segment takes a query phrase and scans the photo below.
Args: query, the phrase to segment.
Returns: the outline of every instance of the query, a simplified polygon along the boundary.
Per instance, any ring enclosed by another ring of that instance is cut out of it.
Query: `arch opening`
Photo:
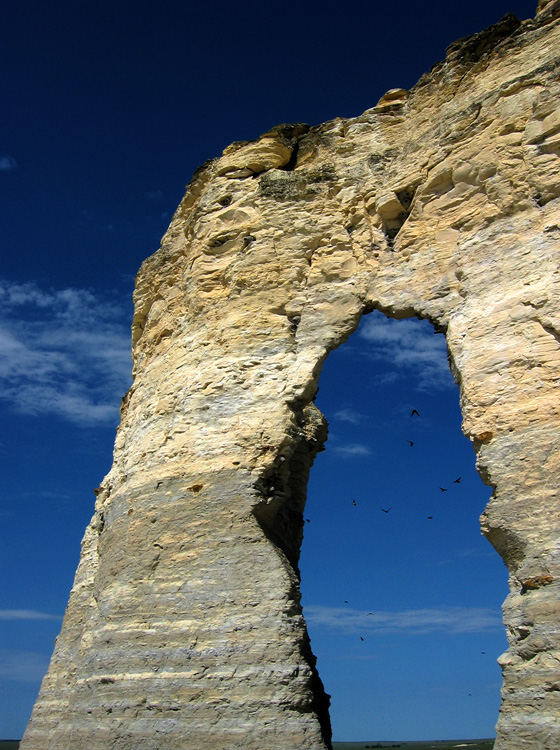
[[[363,316],[358,329],[345,344],[329,355],[321,376],[316,404],[330,423],[326,450],[318,456],[309,481],[300,564],[304,612],[320,675],[331,698],[331,719],[334,741],[451,739],[493,737],[499,706],[501,675],[496,659],[507,647],[499,608],[507,593],[507,573],[499,556],[480,532],[479,517],[491,494],[476,471],[471,441],[462,435],[458,391],[447,362],[445,340],[427,321],[390,319],[378,312]]]

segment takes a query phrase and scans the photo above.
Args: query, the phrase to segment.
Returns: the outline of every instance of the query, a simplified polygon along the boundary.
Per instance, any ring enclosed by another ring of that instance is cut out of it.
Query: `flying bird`
[[[433,518],[433,516],[428,516],[427,518],[428,520],[432,520]]]
[[[353,500],[352,503],[353,506],[357,506],[357,504],[355,500]]]
[[[442,492],[446,492],[448,491],[447,488],[439,487]]]
[[[387,514],[392,508],[387,509],[381,508],[382,511]]]
[[[360,637],[361,641],[364,642],[364,638],[362,637]]]
[[[413,409],[410,416],[413,417],[415,415],[419,417],[420,416],[418,411],[415,409]]]
[[[310,523],[310,519],[305,519],[307,523]]]
[[[454,483],[458,483],[456,484],[460,483],[462,477],[458,477],[457,479],[452,482]]]
[[[407,441],[410,445],[410,447],[413,447],[414,443],[413,441],[407,440]]]

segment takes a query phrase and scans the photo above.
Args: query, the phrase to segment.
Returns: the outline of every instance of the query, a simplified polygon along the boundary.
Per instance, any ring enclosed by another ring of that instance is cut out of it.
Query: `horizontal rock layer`
[[[480,474],[495,489],[482,519],[483,530],[509,567],[511,591],[503,609],[510,647],[501,659],[505,682],[495,750],[549,750],[560,747],[559,558],[558,514],[560,333],[560,159],[559,2],[542,2],[536,19],[521,23],[511,15],[484,32],[450,46],[447,56],[409,92],[395,88],[361,116],[319,125],[280,125],[254,142],[234,144],[196,173],[158,251],[144,263],[137,278],[133,329],[134,383],[123,403],[112,468],[98,491],[95,515],[84,536],[82,557],[55,652],[21,747],[25,750],[206,750],[210,747],[255,750],[323,750],[330,746],[328,703],[314,665],[299,601],[298,559],[308,472],[326,437],[326,423],[312,402],[324,358],[356,329],[361,316],[375,308],[397,318],[415,316],[430,320],[447,338],[451,368],[460,387],[464,431],[474,442]]]

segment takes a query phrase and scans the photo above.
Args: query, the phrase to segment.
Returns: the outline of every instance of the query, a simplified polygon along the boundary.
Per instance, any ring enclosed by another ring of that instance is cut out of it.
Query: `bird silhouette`
[[[433,518],[433,516],[428,516],[427,518],[428,520],[432,520]]]
[[[407,441],[410,445],[410,447],[413,447],[414,443],[413,441],[407,440]]]
[[[382,511],[387,514],[392,508],[387,509],[381,508]]]
[[[415,409],[413,409],[410,416],[413,417],[415,415],[419,417],[420,416],[418,411]]]
[[[364,638],[362,637],[360,637],[361,641],[364,642]]]
[[[355,500],[353,500],[352,503],[353,506],[357,506],[357,504]]]
[[[458,477],[457,479],[452,482],[454,483],[458,483],[456,484],[460,483],[461,479],[461,477]]]
[[[447,488],[439,487],[441,491],[442,492],[446,492],[448,491]]]
[[[307,523],[310,523],[310,519],[305,519]]]

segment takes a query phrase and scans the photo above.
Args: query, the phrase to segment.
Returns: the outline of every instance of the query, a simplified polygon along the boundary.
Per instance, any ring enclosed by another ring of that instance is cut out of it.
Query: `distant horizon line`
[[[363,744],[367,742],[372,742],[385,744],[394,743],[408,744],[429,743],[443,743],[466,742],[472,743],[476,742],[495,741],[496,737],[485,737],[481,738],[453,738],[441,740],[428,739],[418,740],[401,740],[397,739],[385,740],[346,740],[331,740],[332,744]],[[18,739],[5,738],[0,740],[1,743],[10,742],[21,742],[22,738]]]
[[[333,745],[340,744],[351,744],[362,745],[366,743],[376,743],[379,745],[385,745],[393,743],[408,744],[422,744],[435,743],[440,744],[463,743],[470,743],[493,742],[497,739],[494,735],[493,737],[467,738],[452,738],[442,739],[400,740],[396,739],[386,740],[331,740]]]

